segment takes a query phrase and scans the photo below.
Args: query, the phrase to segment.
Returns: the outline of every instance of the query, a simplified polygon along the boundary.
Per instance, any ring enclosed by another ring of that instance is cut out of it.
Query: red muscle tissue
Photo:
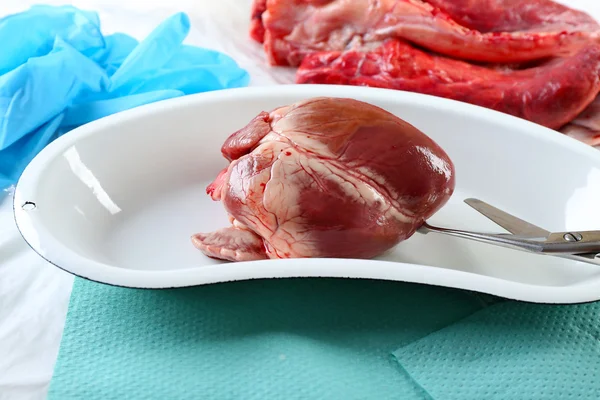
[[[233,225],[211,233],[196,234],[192,238],[194,245],[209,256],[226,260],[243,261],[274,258],[329,257],[354,258],[372,258],[411,236],[422,223],[446,203],[454,190],[454,167],[447,155],[434,141],[411,125],[378,107],[351,99],[315,98],[259,114],[247,126],[231,135],[222,146],[222,154],[231,162],[206,189],[213,199],[222,201]]]
[[[600,25],[589,15],[548,0],[254,0],[250,36],[263,44],[268,61],[274,65],[298,66],[297,83],[338,84],[384,87],[424,93],[479,105],[520,117],[563,132],[592,145],[600,144],[598,105],[592,104],[600,90]]]

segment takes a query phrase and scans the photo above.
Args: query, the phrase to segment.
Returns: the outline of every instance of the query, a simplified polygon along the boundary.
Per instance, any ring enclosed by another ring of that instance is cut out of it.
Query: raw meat
[[[254,0],[251,11],[250,31],[250,35],[252,38],[262,44],[264,38],[265,30],[264,26],[262,22],[262,14],[266,11],[267,7],[266,0]]]
[[[411,236],[420,225],[446,203],[454,189],[454,167],[448,156],[434,141],[414,127],[378,107],[351,99],[315,98],[259,114],[245,127],[229,137],[222,147],[222,153],[231,162],[206,189],[214,200],[220,200],[229,214],[233,226],[211,233],[193,235],[193,243],[208,256],[235,261],[271,258],[332,257],[372,258]]]
[[[550,0],[426,0],[432,6],[437,7],[458,23],[470,29],[485,33],[490,32],[514,32],[519,31],[542,32],[560,31],[564,30],[571,31],[587,31],[591,32],[599,30],[599,25],[592,17],[585,13],[565,6]]]
[[[301,65],[297,75],[297,83],[332,83],[402,89],[459,100],[505,112],[558,130],[587,144],[600,145],[600,107],[597,102],[590,104],[598,93],[598,70],[600,25],[585,13],[548,0],[254,0],[250,35],[257,41],[263,43],[269,62],[275,65]]]
[[[580,141],[593,146],[600,146],[600,97],[597,97],[581,114],[567,125],[561,129],[561,132]]]
[[[399,40],[390,40],[376,49],[368,52],[356,51],[312,53],[305,58],[297,73],[297,83],[341,84],[390,88],[423,93],[462,101],[489,108],[523,118],[557,130],[576,117],[591,103],[600,91],[600,44],[589,44],[572,57],[555,59],[534,67],[518,70],[484,67],[445,57],[428,53]]]
[[[524,5],[516,5],[518,0],[486,0],[468,1],[434,0],[427,2],[415,0],[257,0],[253,8],[253,21],[250,34],[257,40],[262,40],[270,64],[297,66],[307,54],[316,51],[340,51],[358,48],[371,48],[371,44],[379,45],[381,41],[391,38],[403,39],[437,53],[471,61],[508,63],[529,61],[549,57],[570,55],[587,42],[598,39],[598,25],[586,14],[572,10],[559,12],[567,7],[553,5],[548,1],[531,1]],[[513,6],[512,11],[503,11],[509,5]],[[451,14],[446,13],[433,5],[440,6]],[[468,26],[460,25],[451,15]]]

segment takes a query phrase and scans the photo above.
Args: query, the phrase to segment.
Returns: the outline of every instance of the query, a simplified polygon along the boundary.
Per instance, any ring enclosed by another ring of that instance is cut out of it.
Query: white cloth
[[[9,196],[0,206],[0,400],[33,400],[44,399],[58,352],[73,280],[72,276],[45,262],[29,249],[18,233],[12,215],[12,200]],[[252,78],[251,85],[268,85],[293,82],[294,73],[293,69],[267,67],[261,47],[248,38],[248,25],[251,0],[83,0],[69,1],[47,0],[46,4],[72,4],[78,7],[99,12],[104,33],[124,32],[141,39],[166,17],[178,11],[184,11],[189,15],[192,25],[192,31],[187,39],[188,43],[220,50],[235,58],[242,67],[248,70]],[[21,11],[38,2],[34,0],[0,0],[0,16]],[[561,0],[564,4],[587,11],[600,21],[600,4],[595,0]]]

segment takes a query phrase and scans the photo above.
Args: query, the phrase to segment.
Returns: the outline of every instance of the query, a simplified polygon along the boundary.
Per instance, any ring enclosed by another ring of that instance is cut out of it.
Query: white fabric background
[[[31,400],[44,399],[58,352],[73,280],[72,276],[45,262],[29,249],[18,233],[13,220],[11,199],[9,195],[0,205],[0,400]],[[192,30],[188,38],[188,43],[223,51],[236,59],[241,66],[249,71],[252,78],[251,85],[269,85],[293,82],[294,70],[266,67],[261,47],[250,41],[247,34],[249,14],[251,0],[78,0],[72,1],[46,0],[45,4],[72,4],[78,7],[99,12],[104,33],[124,32],[141,39],[166,17],[178,11],[185,11],[191,18]],[[23,0],[0,0],[0,16],[24,10],[39,1]],[[596,0],[560,0],[565,4],[584,10],[600,21],[600,3]]]

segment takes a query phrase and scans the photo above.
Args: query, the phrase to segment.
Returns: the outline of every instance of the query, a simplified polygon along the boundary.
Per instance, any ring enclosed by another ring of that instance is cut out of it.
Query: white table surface
[[[0,205],[0,400],[36,400],[45,398],[59,347],[73,281],[72,276],[45,262],[29,249],[18,233],[13,220],[11,198],[9,195]],[[294,72],[289,69],[273,69],[266,66],[261,47],[250,41],[247,34],[250,4],[251,0],[95,0],[68,1],[46,0],[46,4],[72,4],[80,8],[98,11],[104,33],[124,32],[141,39],[166,17],[178,11],[184,11],[189,15],[193,28],[187,39],[188,43],[220,50],[235,58],[242,67],[248,70],[251,76],[251,85],[269,85],[293,82]],[[42,2],[27,0],[0,0],[0,16],[24,10],[31,5]],[[600,21],[600,3],[596,0],[561,0],[562,3],[584,10]]]

